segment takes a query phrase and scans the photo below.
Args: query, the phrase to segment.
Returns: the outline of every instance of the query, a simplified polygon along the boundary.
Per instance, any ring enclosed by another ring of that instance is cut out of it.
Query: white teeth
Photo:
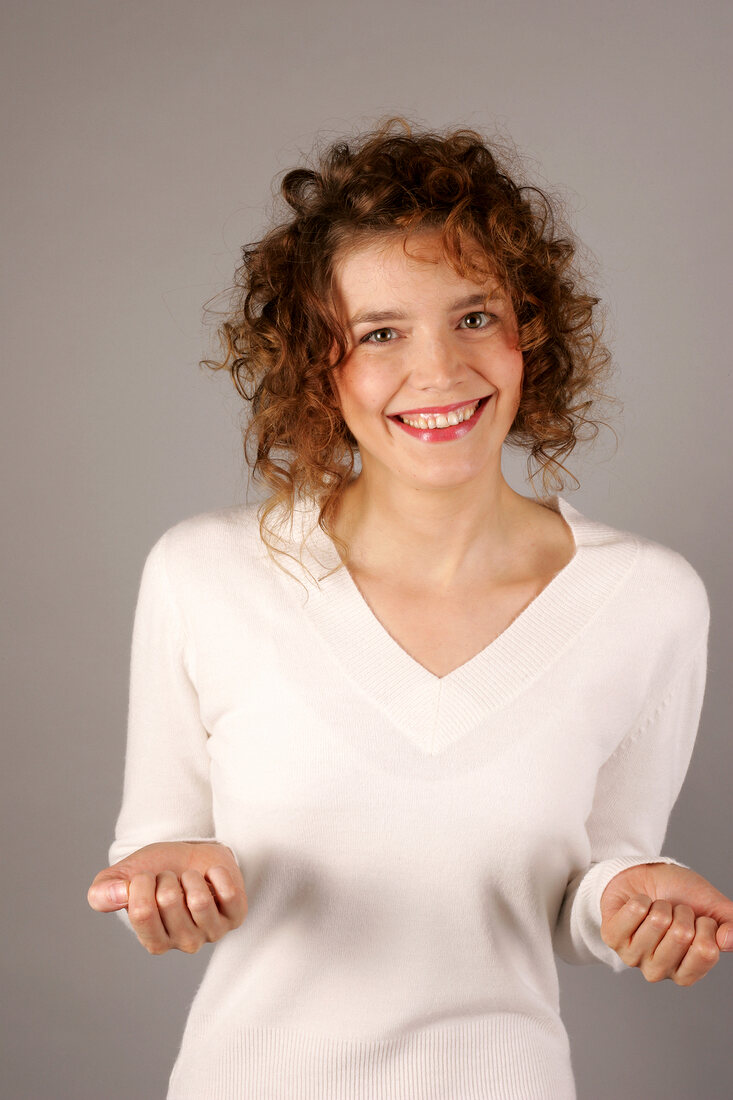
[[[399,418],[408,425],[420,430],[442,428],[455,425],[471,418],[477,409],[479,401],[459,409],[453,410],[446,414],[427,414],[416,417],[400,416]]]

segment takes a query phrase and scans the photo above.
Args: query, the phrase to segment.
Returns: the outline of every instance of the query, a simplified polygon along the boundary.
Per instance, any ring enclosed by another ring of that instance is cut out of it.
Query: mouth
[[[479,406],[485,405],[491,395],[471,402],[457,403],[442,407],[435,407],[412,410],[390,416],[391,420],[400,421],[414,428],[421,430],[445,429],[468,420],[474,415]]]
[[[424,442],[432,442],[447,441],[461,438],[471,430],[478,421],[485,407],[494,395],[492,394],[471,402],[446,406],[441,408],[412,410],[387,417],[394,423],[410,435]]]

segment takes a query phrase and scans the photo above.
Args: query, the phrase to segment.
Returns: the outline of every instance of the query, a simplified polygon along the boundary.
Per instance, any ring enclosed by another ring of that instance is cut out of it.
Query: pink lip
[[[391,416],[409,416],[445,414],[456,409],[464,407],[475,402],[467,401],[463,401],[441,407],[431,407],[401,411],[395,414],[388,414]],[[477,401],[481,399],[473,399]]]
[[[392,418],[394,423],[409,435],[423,442],[435,444],[460,439],[473,429],[481,416],[486,406],[493,396],[493,394],[486,399],[482,399],[473,415],[467,420],[455,425],[451,425],[441,429],[423,429],[415,428],[396,417]]]

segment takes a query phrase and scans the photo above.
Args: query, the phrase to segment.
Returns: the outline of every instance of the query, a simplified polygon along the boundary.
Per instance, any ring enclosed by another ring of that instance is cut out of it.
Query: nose
[[[466,380],[468,373],[468,367],[461,357],[460,351],[451,340],[449,336],[434,332],[424,334],[413,342],[410,378],[412,385],[417,389],[425,391],[433,390],[439,393],[452,392]]]

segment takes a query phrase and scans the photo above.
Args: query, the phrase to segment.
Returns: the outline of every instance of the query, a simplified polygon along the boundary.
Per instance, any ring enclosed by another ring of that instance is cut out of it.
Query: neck
[[[487,574],[496,579],[510,570],[513,561],[518,518],[527,514],[527,500],[509,487],[501,474],[479,488],[473,483],[451,488],[416,488],[393,479],[383,485],[363,471],[346,489],[336,522],[336,531],[350,545],[346,564],[352,573],[365,572],[434,591],[446,591],[486,580]]]

